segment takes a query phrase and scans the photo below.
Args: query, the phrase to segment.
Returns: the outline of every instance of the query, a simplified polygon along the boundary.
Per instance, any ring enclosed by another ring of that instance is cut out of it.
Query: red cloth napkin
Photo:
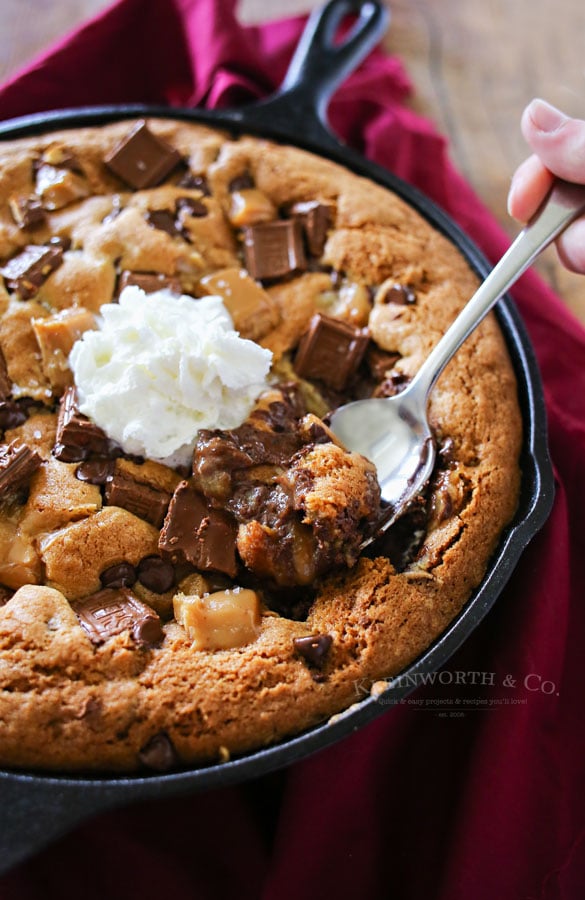
[[[148,803],[98,816],[0,879],[1,900],[102,900],[108,898],[254,898],[269,900],[340,898],[400,898],[406,900],[581,900],[585,895],[585,733],[583,691],[585,686],[584,461],[585,455],[585,332],[549,289],[529,273],[513,292],[534,344],[544,378],[552,454],[559,484],[551,519],[525,552],[512,580],[491,613],[444,670],[444,682],[465,672],[466,685],[422,689],[354,736],[286,770],[234,788]],[[234,105],[269,93],[281,79],[303,25],[299,19],[242,29],[235,17],[235,0],[121,0],[0,89],[0,118],[58,107],[128,101],[215,106]],[[452,215],[494,261],[506,249],[506,237],[449,162],[443,137],[404,105],[410,85],[400,63],[378,49],[340,89],[331,104],[331,120],[339,134],[369,157],[421,188]],[[478,700],[479,710],[445,718],[433,712],[434,701]]]

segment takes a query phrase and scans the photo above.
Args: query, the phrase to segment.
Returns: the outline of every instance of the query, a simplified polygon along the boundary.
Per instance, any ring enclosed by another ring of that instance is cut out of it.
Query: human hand
[[[585,121],[571,118],[541,99],[535,99],[525,108],[521,122],[522,133],[534,153],[519,166],[513,176],[508,198],[508,210],[511,216],[523,222],[531,218],[548,192],[555,176],[576,183],[585,184]],[[581,216],[557,239],[557,248],[561,261],[569,270],[585,274],[585,216]]]

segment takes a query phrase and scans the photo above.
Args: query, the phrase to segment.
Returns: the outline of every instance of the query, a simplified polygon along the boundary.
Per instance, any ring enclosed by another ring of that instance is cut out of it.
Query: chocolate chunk
[[[154,272],[148,273],[133,272],[125,269],[120,275],[118,287],[119,293],[127,286],[136,286],[148,294],[161,290],[165,288],[176,294],[181,294],[182,290],[180,280],[176,277]]]
[[[137,570],[138,579],[143,586],[154,593],[162,594],[168,591],[173,587],[175,580],[175,574],[174,567],[160,557],[154,556],[150,556],[142,559],[139,564]]]
[[[206,176],[201,174],[195,174],[188,172],[182,177],[178,183],[179,187],[196,190],[200,190],[203,196],[211,196],[211,191]]]
[[[146,122],[142,119],[104,160],[109,169],[131,186],[138,190],[157,185],[181,162],[181,154],[166,142],[155,135],[148,129]]]
[[[293,641],[295,649],[303,658],[307,663],[321,669],[325,662],[332,644],[332,637],[328,634],[315,634],[304,637],[296,638]]]
[[[87,417],[79,413],[77,406],[77,395],[75,387],[68,387],[61,399],[56,432],[56,442],[52,452],[55,457],[64,462],[80,462],[84,460],[92,453],[101,456],[110,456],[110,443],[106,434]]]
[[[82,626],[94,644],[101,644],[109,638],[124,631],[129,631],[138,645],[153,646],[161,641],[163,637],[161,621],[157,613],[137,597],[127,588],[106,588],[88,597],[71,604]]]
[[[135,568],[131,563],[124,562],[109,567],[100,574],[100,578],[103,588],[114,588],[131,587],[135,582],[137,577]]]
[[[335,390],[343,390],[356,372],[368,345],[369,337],[363,330],[340,320],[318,314],[311,319],[308,330],[302,338],[298,348],[294,364],[295,371],[303,378],[319,380]]]
[[[26,406],[12,400],[0,401],[0,430],[10,430],[20,426],[28,419],[28,411]]]
[[[36,194],[31,195],[14,196],[9,199],[9,206],[14,220],[20,229],[25,230],[29,230],[47,223],[47,214],[41,203],[40,199]]]
[[[119,472],[115,472],[112,478],[106,482],[105,493],[106,502],[110,505],[121,507],[158,528],[162,526],[170,501],[171,495],[148,484],[138,481]]]
[[[12,389],[12,382],[8,374],[7,366],[4,354],[0,346],[0,401],[5,401],[10,397]],[[1,422],[0,427],[2,427]]]
[[[200,200],[189,197],[182,197],[177,199],[175,204],[177,215],[181,216],[185,216],[185,215],[197,218],[201,218],[207,216],[209,211],[206,205]]]
[[[332,224],[332,212],[330,207],[317,201],[297,202],[290,210],[292,217],[300,221],[303,228],[308,250],[312,256],[317,257],[322,255],[328,232]]]
[[[152,737],[141,749],[138,754],[139,761],[147,768],[155,771],[164,772],[176,767],[180,761],[175,749],[168,735],[164,732],[160,732]]]
[[[237,569],[235,551],[236,525],[232,517],[221,511],[208,507],[202,495],[187,482],[183,480],[176,489],[170,504],[159,541],[159,549],[164,559],[174,563],[190,563],[201,571],[214,570],[235,576]]]
[[[70,250],[72,243],[71,238],[65,235],[53,235],[46,243],[46,245],[49,246],[60,248],[64,251]]]
[[[373,378],[377,381],[381,381],[401,357],[400,352],[390,353],[381,349],[374,344],[369,345],[365,358],[366,364]]]
[[[164,231],[172,237],[183,237],[183,233],[180,225],[177,221],[175,215],[164,208],[159,210],[151,210],[147,212],[146,217],[148,224],[157,229]]]
[[[0,499],[5,499],[19,489],[28,484],[29,479],[42,464],[42,460],[40,456],[26,445],[14,441],[10,444],[0,445]]]
[[[407,374],[395,371],[389,374],[379,385],[372,396],[379,397],[387,397],[394,396],[403,391],[411,379]]]
[[[244,251],[246,267],[253,278],[260,280],[270,280],[304,271],[307,265],[302,236],[302,230],[299,220],[280,220],[249,226],[244,229]]]
[[[105,485],[113,477],[115,464],[114,460],[106,458],[96,458],[98,459],[88,460],[83,462],[76,468],[75,473],[76,477],[81,481],[96,485]]]
[[[45,245],[27,245],[19,254],[11,258],[0,270],[5,279],[7,288],[15,293],[23,300],[29,299],[36,294],[40,287],[51,273],[63,262],[63,251],[61,247]]]

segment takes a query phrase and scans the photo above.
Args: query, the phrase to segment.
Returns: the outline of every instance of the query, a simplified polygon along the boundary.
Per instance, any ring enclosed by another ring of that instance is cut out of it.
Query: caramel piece
[[[182,625],[193,642],[193,648],[197,650],[216,650],[229,649],[251,643],[257,638],[260,627],[260,606],[258,596],[254,590],[237,587],[230,590],[219,591],[203,596],[178,594],[173,601],[175,617],[178,623]]]
[[[234,227],[243,227],[271,221],[277,219],[277,211],[273,203],[267,195],[255,187],[251,187],[233,191],[231,195],[231,204],[229,214],[229,220]]]
[[[44,373],[54,389],[63,389],[72,383],[72,374],[67,360],[74,344],[85,331],[96,328],[96,320],[94,314],[81,307],[73,307],[43,318],[32,319],[32,327],[39,345],[41,353],[41,362]]]
[[[220,296],[233,319],[235,328],[243,338],[257,341],[278,325],[281,317],[279,305],[244,269],[225,268],[203,277],[200,282],[209,294]]]
[[[36,192],[40,199],[44,208],[51,211],[60,209],[80,199],[87,197],[91,191],[86,179],[70,169],[47,164],[42,164],[37,171],[36,180]]]
[[[21,531],[16,517],[4,518],[0,519],[0,583],[15,590],[27,584],[39,584],[41,579],[41,564],[32,539]]]

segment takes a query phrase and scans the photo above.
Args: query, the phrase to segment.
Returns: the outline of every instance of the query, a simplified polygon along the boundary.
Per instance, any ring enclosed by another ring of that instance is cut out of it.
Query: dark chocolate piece
[[[56,245],[28,245],[17,255],[11,258],[0,270],[5,279],[7,288],[15,293],[23,300],[29,299],[36,294],[40,287],[51,273],[63,262],[63,249]]]
[[[181,294],[182,290],[180,280],[176,277],[154,272],[150,273],[133,272],[129,270],[124,270],[120,275],[118,287],[120,293],[125,287],[132,286],[137,286],[148,294],[167,288],[174,293]]]
[[[105,432],[88,418],[79,413],[77,406],[77,394],[74,387],[68,387],[61,399],[56,432],[56,442],[52,452],[55,457],[63,462],[80,462],[84,460],[92,453],[101,456],[110,456],[110,443]]]
[[[407,285],[399,283],[395,283],[385,291],[382,303],[392,303],[400,305],[413,305],[416,301],[416,296],[413,290]]]
[[[71,604],[82,626],[94,644],[101,644],[109,638],[124,631],[129,631],[138,645],[153,646],[159,643],[163,637],[161,620],[156,612],[132,593],[128,588],[106,588],[88,597]]]
[[[175,206],[178,217],[189,216],[197,218],[201,218],[207,216],[209,212],[208,208],[201,200],[189,197],[181,197],[176,200]]]
[[[104,160],[109,169],[131,186],[138,190],[157,185],[181,162],[181,153],[150,131],[145,121],[141,120]]]
[[[299,220],[303,228],[307,244],[308,252],[315,257],[320,257],[323,252],[328,232],[332,225],[332,212],[330,207],[317,201],[295,203],[290,211],[293,218]]]
[[[23,424],[28,419],[28,411],[27,407],[15,401],[9,399],[4,401],[0,402],[0,430],[4,431],[13,429]]]
[[[206,176],[202,174],[195,174],[191,172],[187,172],[180,180],[177,186],[195,190],[200,190],[203,196],[211,196],[211,191]]]
[[[346,387],[359,366],[368,345],[369,337],[363,330],[340,320],[318,314],[311,319],[308,330],[302,338],[298,348],[294,364],[295,371],[303,378],[319,380],[331,388],[341,391]]]
[[[106,482],[105,493],[106,502],[110,505],[121,507],[158,528],[162,526],[171,498],[171,494],[158,489],[146,483],[140,482],[120,472],[115,472],[112,478]]]
[[[385,351],[372,343],[367,349],[366,358],[366,364],[373,378],[377,381],[381,381],[385,377],[387,372],[391,370],[401,357],[399,352],[392,353]]]
[[[301,223],[297,220],[280,220],[249,226],[244,229],[244,251],[246,267],[253,278],[260,280],[271,280],[307,270],[307,263],[303,243]]]
[[[137,568],[137,573],[138,579],[143,586],[154,593],[162,594],[170,590],[173,586],[175,582],[175,571],[173,566],[168,562],[157,556],[150,556],[142,559]]]
[[[183,237],[183,233],[181,227],[180,222],[177,222],[175,215],[166,209],[161,209],[157,210],[151,210],[146,213],[146,220],[150,226],[163,231],[172,237]]]
[[[114,460],[106,458],[98,458],[82,462],[76,469],[75,472],[76,477],[81,481],[96,485],[105,485],[113,477],[115,464]]]
[[[9,206],[14,220],[21,230],[29,230],[47,223],[47,214],[41,203],[40,199],[36,194],[31,195],[14,196],[9,199]]]
[[[247,172],[240,175],[236,176],[229,182],[228,189],[231,192],[235,192],[253,188],[256,186],[252,175],[248,172]]]
[[[114,588],[131,587],[135,582],[137,577],[135,567],[131,564],[127,562],[123,562],[109,567],[100,574],[100,580],[103,588]]]
[[[26,485],[34,473],[43,464],[40,456],[26,445],[14,441],[10,444],[0,445],[0,499],[4,499],[12,494],[17,490]]]
[[[171,741],[166,732],[160,732],[152,737],[141,749],[138,754],[139,761],[146,767],[154,771],[165,772],[177,766],[180,761],[175,749]]]
[[[236,524],[231,516],[225,512],[208,507],[203,496],[185,480],[178,485],[171,501],[159,540],[159,549],[164,559],[174,563],[190,563],[202,571],[213,570],[222,572],[234,577],[237,571],[235,544],[237,531]]]
[[[10,397],[12,389],[12,382],[8,374],[7,364],[2,350],[0,346],[0,401],[5,401]]]
[[[65,235],[53,235],[46,243],[46,245],[49,246],[60,248],[64,251],[70,250],[72,243],[71,238]]]
[[[295,638],[293,642],[295,649],[303,658],[307,663],[318,668],[322,668],[325,663],[332,644],[332,637],[328,634],[315,634],[304,637]]]

